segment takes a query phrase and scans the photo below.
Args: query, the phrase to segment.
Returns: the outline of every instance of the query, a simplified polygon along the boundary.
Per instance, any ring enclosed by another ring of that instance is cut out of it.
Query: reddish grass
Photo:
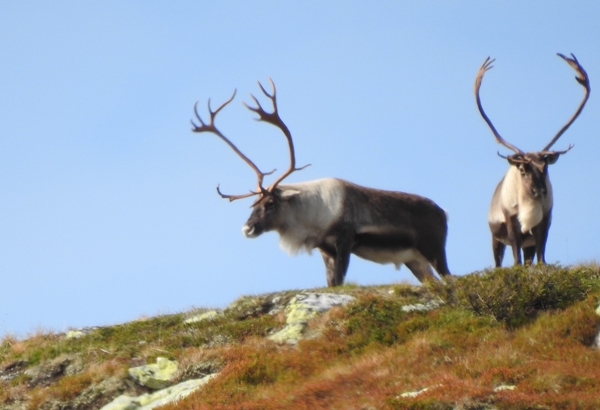
[[[407,320],[427,320],[428,326],[420,326],[402,343],[388,345],[377,343],[366,345],[358,355],[348,347],[349,339],[343,330],[327,330],[321,338],[300,342],[297,347],[281,346],[261,340],[221,349],[227,363],[221,374],[201,391],[176,404],[162,409],[363,409],[446,408],[451,405],[461,404],[466,408],[484,403],[492,404],[500,409],[524,409],[542,405],[551,408],[577,409],[582,408],[600,408],[600,355],[588,347],[591,336],[598,330],[599,320],[594,313],[595,300],[589,299],[560,312],[542,313],[534,323],[510,331],[504,326],[482,326],[478,317],[447,318],[443,312],[434,312]],[[423,389],[430,388],[415,398],[402,398],[399,394]],[[500,385],[516,386],[515,390],[493,391]],[[333,323],[338,318],[334,316],[329,318]],[[408,326],[405,322],[399,328]]]

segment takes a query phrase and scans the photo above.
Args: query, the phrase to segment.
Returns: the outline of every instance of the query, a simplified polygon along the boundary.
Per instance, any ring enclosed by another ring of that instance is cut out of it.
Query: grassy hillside
[[[301,291],[287,291],[276,294],[242,297],[210,320],[185,321],[203,310],[146,318],[120,325],[86,329],[77,334],[39,333],[22,340],[7,336],[0,341],[0,409],[99,409],[121,394],[136,396],[150,391],[132,380],[127,369],[165,357],[180,363],[175,382],[218,373],[206,386],[178,402],[159,409],[584,409],[600,409],[600,352],[596,347],[600,318],[596,312],[600,299],[600,269],[596,264],[573,267],[550,266],[488,270],[421,287],[398,284],[372,287],[349,285],[333,289],[318,289],[311,292],[340,293],[356,297],[350,304],[333,308],[309,320],[304,339],[295,344],[273,342],[266,338],[284,327],[287,303]],[[418,304],[438,307],[430,310],[408,309],[402,307]]]

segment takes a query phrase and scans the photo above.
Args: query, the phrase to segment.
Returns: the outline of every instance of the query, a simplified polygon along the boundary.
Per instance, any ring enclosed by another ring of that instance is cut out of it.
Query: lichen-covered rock
[[[84,328],[72,329],[66,332],[65,337],[68,339],[75,339],[83,337],[95,331],[99,327],[82,327]]]
[[[158,357],[155,364],[146,365],[137,367],[130,368],[129,371],[130,376],[136,380],[140,384],[155,390],[163,389],[171,385],[178,368],[177,362],[166,359],[167,358]]]
[[[309,320],[317,315],[330,309],[334,306],[342,306],[355,299],[352,296],[339,294],[315,293],[309,293],[307,294],[300,294],[293,297],[285,309],[286,315],[286,324],[284,328],[278,332],[270,336],[269,339],[278,342],[282,342],[294,344],[303,337],[303,334]]]
[[[216,376],[216,374],[212,374],[199,379],[192,379],[164,389],[155,392],[150,394],[145,394],[136,397],[132,397],[121,395],[100,409],[103,410],[149,410],[170,403],[180,400],[195,391]]]

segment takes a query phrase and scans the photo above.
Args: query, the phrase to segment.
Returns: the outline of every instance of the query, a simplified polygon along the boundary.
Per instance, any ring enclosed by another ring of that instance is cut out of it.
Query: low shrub
[[[451,305],[468,308],[481,315],[489,315],[511,327],[517,327],[530,321],[540,311],[552,309],[564,309],[577,301],[584,300],[590,293],[600,290],[600,269],[593,266],[578,267],[570,269],[555,265],[537,265],[533,266],[519,266],[508,268],[489,269],[468,275],[453,278],[443,283],[428,283],[429,290]]]

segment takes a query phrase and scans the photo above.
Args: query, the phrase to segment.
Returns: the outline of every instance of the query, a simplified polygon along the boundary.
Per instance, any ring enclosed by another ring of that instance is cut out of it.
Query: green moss
[[[385,345],[391,345],[403,341],[404,337],[403,333],[398,330],[398,324],[408,315],[402,309],[402,304],[397,301],[383,299],[376,297],[366,297],[351,305],[346,309],[345,314],[347,321],[348,343],[349,347],[353,349],[358,349],[373,343]]]

